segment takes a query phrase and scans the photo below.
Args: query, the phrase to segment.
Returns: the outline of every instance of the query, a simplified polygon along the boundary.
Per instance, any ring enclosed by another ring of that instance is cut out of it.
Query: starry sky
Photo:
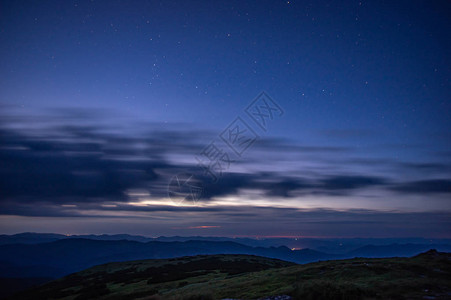
[[[0,232],[7,233],[30,231],[72,234],[91,233],[129,233],[149,236],[170,235],[356,237],[418,237],[451,238],[451,84],[451,20],[451,4],[447,1],[158,1],[2,1],[0,14]],[[188,175],[202,192],[179,198],[170,193],[174,179]],[[233,130],[246,133],[234,145],[230,145]],[[208,168],[220,156],[221,168]]]

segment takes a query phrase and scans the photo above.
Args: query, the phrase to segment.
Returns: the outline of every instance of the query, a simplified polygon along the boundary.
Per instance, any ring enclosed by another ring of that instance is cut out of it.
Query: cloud
[[[407,162],[403,163],[399,163],[400,167],[402,167],[412,171],[419,172],[448,172],[448,174],[451,170],[451,165],[446,163],[428,162],[412,163],[414,162]]]
[[[357,189],[366,187],[377,186],[386,184],[387,181],[388,180],[380,177],[366,176],[348,176],[335,176],[326,178],[321,181],[321,187],[327,190],[344,190]]]
[[[301,195],[314,194],[342,195],[349,194],[354,190],[377,186],[385,186],[389,181],[389,179],[372,176],[340,175],[330,176],[324,175],[320,178],[315,178],[289,177],[279,173],[255,173],[251,174],[235,173],[228,173],[221,178],[219,183],[206,185],[204,198],[210,198],[220,196],[238,194],[240,189],[247,189],[260,191],[268,196],[289,197],[296,197]]]
[[[331,129],[327,130],[323,130],[319,133],[329,138],[348,139],[365,138],[369,138],[377,136],[377,133],[374,131],[369,129],[363,130],[365,129]]]
[[[423,180],[401,183],[390,188],[398,193],[417,194],[422,194],[451,193],[451,180],[445,179],[438,179],[434,180]]]
[[[291,141],[287,139],[279,138],[263,137],[257,141],[253,147],[267,151],[270,150],[278,150],[283,149],[286,151],[302,153],[302,152],[311,153],[326,153],[349,152],[353,150],[352,148],[344,146],[333,146],[329,145],[324,146],[295,144]]]
[[[76,216],[79,210],[92,210],[110,212],[128,211],[145,212],[158,211],[161,207],[155,205],[151,208],[128,205],[135,200],[129,194],[129,190],[145,190],[153,200],[167,197],[168,183],[173,176],[182,172],[194,172],[203,183],[203,202],[220,197],[242,195],[243,190],[254,192],[268,199],[277,198],[296,198],[308,196],[352,196],[357,192],[369,188],[395,192],[399,195],[450,193],[450,179],[430,180],[423,178],[408,181],[401,177],[378,175],[373,175],[373,168],[382,162],[401,172],[409,168],[421,171],[420,175],[430,172],[447,172],[447,167],[440,164],[427,162],[405,163],[389,160],[352,159],[348,156],[355,151],[351,148],[335,146],[300,145],[286,139],[262,138],[255,146],[253,155],[248,159],[244,158],[233,163],[240,171],[225,170],[217,183],[213,183],[194,158],[197,154],[217,136],[213,131],[194,129],[181,124],[163,127],[159,124],[136,124],[132,122],[125,128],[117,128],[105,120],[107,114],[80,110],[53,110],[50,115],[33,117],[10,114],[0,120],[0,183],[2,214]],[[351,163],[342,164],[340,169],[335,168],[337,164],[323,159],[324,153],[333,154],[333,158],[343,158],[342,154],[361,168],[357,172]],[[258,167],[267,165],[278,166],[270,171],[261,171]],[[309,160],[300,160],[298,153],[309,152]],[[176,212],[189,208],[172,208],[168,206],[164,210]],[[76,210],[60,206],[65,204],[76,205]],[[117,206],[111,207],[100,206],[112,202]]]
[[[50,197],[68,198],[77,197],[81,201],[95,197],[111,197],[117,199],[122,199],[124,190],[133,186],[143,186],[148,181],[154,180],[159,176],[153,171],[157,167],[161,168],[167,165],[164,161],[158,161],[149,157],[150,161],[132,161],[108,159],[104,157],[123,154],[127,152],[127,156],[135,154],[140,155],[129,147],[129,151],[114,148],[115,140],[109,140],[107,136],[96,135],[94,140],[90,142],[84,142],[80,136],[75,137],[66,131],[62,134],[71,141],[65,141],[58,138],[50,138],[39,139],[3,130],[2,134],[3,146],[0,150],[0,159],[3,163],[0,167],[1,188],[3,198],[18,197],[29,197],[37,201]],[[78,132],[84,139],[93,138],[90,131],[83,131],[81,128]],[[125,140],[121,144],[126,145]]]
[[[195,208],[197,213],[165,211],[162,206],[160,211],[148,212],[147,214],[115,216],[77,215],[65,215],[65,218],[56,218],[48,213],[34,218],[15,216],[0,216],[0,224],[12,232],[24,232],[31,227],[40,232],[82,233],[88,230],[93,233],[118,232],[127,232],[132,234],[157,235],[188,235],[193,234],[193,229],[204,230],[195,227],[204,226],[216,226],[208,228],[208,233],[218,236],[233,236],[238,233],[243,236],[308,236],[325,237],[329,236],[340,237],[395,237],[410,236],[449,237],[449,229],[451,225],[450,212],[408,212],[364,210],[345,210],[319,209],[303,210],[286,208],[266,207],[223,207],[214,211]]]

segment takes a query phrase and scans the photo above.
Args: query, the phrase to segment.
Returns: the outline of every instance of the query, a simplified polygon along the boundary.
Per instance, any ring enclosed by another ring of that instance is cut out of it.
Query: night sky
[[[126,233],[150,236],[169,235],[353,237],[418,237],[451,238],[451,6],[449,1],[91,1],[0,1],[0,234],[28,231],[71,234],[92,233]],[[196,186],[202,186],[199,199],[175,198],[167,191],[178,174],[194,174]],[[229,159],[215,178],[198,162],[212,145]],[[251,134],[239,140],[240,150],[232,147],[226,141],[237,127]]]

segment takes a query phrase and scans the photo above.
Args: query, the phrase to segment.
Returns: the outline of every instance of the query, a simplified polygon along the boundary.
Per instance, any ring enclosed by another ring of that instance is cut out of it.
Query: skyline
[[[451,119],[449,34],[451,6],[446,2],[401,1],[394,3],[347,2],[342,4],[326,1],[312,3],[299,1],[239,1],[221,2],[145,1],[133,3],[118,1],[22,2],[2,1],[0,12],[1,91],[0,98],[0,233],[49,232],[68,234],[124,233],[146,235],[369,237],[406,237],[451,238]],[[168,194],[168,186],[175,175],[195,173],[204,189],[195,204],[175,201]],[[230,160],[215,183],[198,166],[198,157],[213,141],[228,153]],[[275,108],[264,128],[245,110],[257,102],[263,91]],[[226,143],[227,131],[241,122],[255,139],[244,148],[234,150]]]

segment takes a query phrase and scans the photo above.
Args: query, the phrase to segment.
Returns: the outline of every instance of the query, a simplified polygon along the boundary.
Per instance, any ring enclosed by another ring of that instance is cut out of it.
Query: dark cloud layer
[[[391,188],[393,190],[400,193],[421,194],[447,193],[447,194],[451,193],[451,180],[438,179],[436,180],[424,180],[408,182],[400,184]]]
[[[181,172],[193,172],[205,183],[202,198],[206,201],[214,197],[239,194],[241,190],[254,190],[267,197],[283,197],[287,198],[321,194],[332,196],[337,195],[341,196],[352,195],[355,191],[373,187],[406,195],[415,194],[451,193],[451,180],[445,179],[404,180],[396,178],[371,175],[371,170],[367,168],[367,173],[343,172],[339,174],[330,174],[324,169],[319,170],[315,176],[296,175],[280,170],[270,172],[254,171],[240,172],[224,172],[217,183],[212,183],[206,174],[195,163],[194,156],[215,136],[212,132],[182,128],[158,128],[151,124],[142,133],[121,131],[95,122],[92,115],[77,111],[73,113],[64,111],[55,116],[57,126],[52,118],[34,118],[34,124],[45,124],[38,129],[33,128],[33,118],[13,116],[4,119],[0,126],[0,162],[0,188],[3,214],[21,214],[32,215],[30,207],[21,207],[27,203],[82,204],[110,202],[126,203],[131,200],[125,192],[132,189],[147,190],[152,197],[166,197],[168,182],[172,176]],[[259,153],[268,153],[283,160],[286,153],[315,152],[353,152],[347,148],[320,146],[299,146],[284,139],[260,139],[256,147]],[[392,167],[401,169],[410,168],[444,171],[440,164],[417,163],[402,164],[395,162]],[[265,158],[253,155],[252,163],[266,164]],[[190,163],[170,157],[184,156],[191,158]],[[48,214],[58,215],[58,208],[48,207]],[[23,124],[23,128],[19,129],[11,124]],[[61,119],[66,120],[66,125],[61,125]],[[61,210],[60,215],[67,214]]]
[[[40,200],[50,197],[68,198],[75,197],[80,201],[94,197],[110,197],[116,199],[122,198],[125,190],[133,186],[143,186],[145,182],[155,180],[158,176],[153,169],[167,167],[166,162],[157,160],[143,161],[135,161],[108,159],[107,156],[126,156],[137,154],[126,150],[125,144],[134,142],[126,139],[121,141],[113,137],[95,135],[96,142],[84,142],[80,139],[93,138],[93,132],[77,128],[61,132],[70,137],[70,141],[61,141],[57,139],[38,139],[3,130],[2,135],[3,145],[0,151],[0,158],[3,163],[0,168],[1,183],[0,187],[4,198],[29,197],[35,200]],[[118,145],[122,147],[114,147]]]

